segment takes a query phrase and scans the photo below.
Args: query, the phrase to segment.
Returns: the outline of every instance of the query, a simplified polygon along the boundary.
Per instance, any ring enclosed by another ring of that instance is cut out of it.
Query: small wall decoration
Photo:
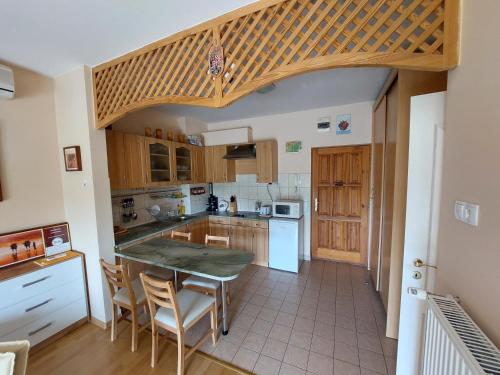
[[[45,254],[45,250],[42,229],[34,229],[26,231],[8,234],[0,236],[0,268],[32,259],[44,256]]]
[[[70,146],[68,147],[64,147],[63,150],[64,155],[65,167],[66,171],[81,171],[82,169],[80,146]]]
[[[71,250],[71,244],[69,232],[69,225],[67,223],[63,224],[43,228],[43,233],[44,241],[46,256],[50,256]]]
[[[214,42],[209,51],[209,71],[211,75],[215,78],[221,74],[224,68],[224,61],[223,48],[219,43]]]
[[[286,152],[289,153],[297,153],[301,151],[302,149],[302,141],[288,141],[290,142],[286,142]]]
[[[339,135],[352,134],[351,115],[352,114],[345,114],[341,115],[337,115],[336,118],[336,134]]]

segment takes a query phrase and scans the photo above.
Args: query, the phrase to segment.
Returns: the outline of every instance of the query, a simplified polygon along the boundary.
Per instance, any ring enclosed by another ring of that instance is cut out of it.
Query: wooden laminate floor
[[[121,375],[154,374],[176,374],[177,356],[177,345],[160,339],[160,347],[159,362],[155,370],[150,367],[151,344],[150,335],[145,332],[139,336],[139,342],[138,351],[133,354],[130,350],[130,326],[125,322],[120,322],[119,327],[119,335],[117,340],[112,343],[109,336],[109,330],[103,330],[91,324],[87,324],[66,335],[52,344],[35,352],[30,354],[28,364],[28,375],[106,375],[117,374]],[[200,354],[194,353],[186,362],[186,375],[204,374],[223,375],[244,374],[236,369]]]

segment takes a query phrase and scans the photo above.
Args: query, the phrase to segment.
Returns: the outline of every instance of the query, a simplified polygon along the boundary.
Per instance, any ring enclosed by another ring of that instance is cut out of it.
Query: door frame
[[[371,187],[371,171],[372,147],[371,143],[358,143],[354,144],[350,144],[314,147],[311,148],[311,161],[310,165],[311,171],[310,214],[310,252],[311,260],[314,259],[326,260],[323,258],[314,256],[313,253],[314,247],[317,240],[314,230],[316,223],[315,214],[315,201],[314,178],[315,170],[313,164],[313,154],[316,150],[338,148],[355,147],[368,146],[368,159],[367,166],[368,164],[367,177],[367,184],[366,191],[367,189],[366,209],[365,207],[366,215],[367,230],[366,237],[366,249],[364,257],[359,264],[362,265],[366,265],[369,260],[368,254],[369,250],[369,244],[368,240],[370,235],[371,227],[370,215],[371,205],[370,195]],[[345,261],[338,260],[338,262],[343,262]]]

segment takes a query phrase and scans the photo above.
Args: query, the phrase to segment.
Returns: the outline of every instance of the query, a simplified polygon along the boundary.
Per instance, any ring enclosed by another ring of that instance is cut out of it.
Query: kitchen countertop
[[[221,281],[228,281],[237,278],[239,274],[253,259],[253,254],[241,250],[214,248],[199,244],[164,239],[162,238],[156,238],[116,251],[117,255],[124,258],[166,268],[172,270],[209,278]]]
[[[163,232],[169,231],[176,228],[190,223],[202,218],[210,216],[233,217],[249,220],[269,220],[269,217],[261,217],[258,213],[254,212],[239,211],[235,215],[228,212],[203,212],[191,215],[186,215],[185,219],[181,220],[177,218],[173,217],[171,221],[162,222],[156,221],[130,228],[128,228],[126,233],[115,235],[115,249],[123,249],[138,243],[139,242],[159,236]]]

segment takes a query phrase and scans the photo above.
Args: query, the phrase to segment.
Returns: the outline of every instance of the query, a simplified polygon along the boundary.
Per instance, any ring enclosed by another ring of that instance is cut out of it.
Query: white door
[[[419,290],[432,291],[434,286],[435,270],[426,266],[416,267],[414,263],[416,259],[420,259],[424,264],[436,265],[436,243],[437,239],[441,177],[442,171],[442,151],[444,124],[445,92],[411,97],[408,179],[403,269],[398,349],[397,360],[397,375],[404,375],[420,374],[421,352],[424,330],[424,323],[426,303],[424,299],[409,293],[409,288],[415,288]]]

